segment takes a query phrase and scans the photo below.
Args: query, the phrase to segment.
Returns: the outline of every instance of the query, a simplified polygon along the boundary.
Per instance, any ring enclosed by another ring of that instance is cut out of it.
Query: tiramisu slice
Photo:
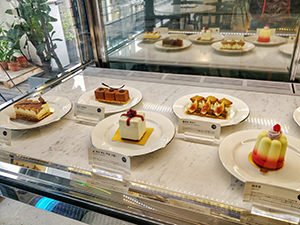
[[[16,119],[20,119],[30,121],[34,121],[36,122],[41,120],[51,114],[49,106],[47,102],[41,97],[40,96],[37,102],[37,100],[25,99],[17,103],[13,106],[16,114]]]

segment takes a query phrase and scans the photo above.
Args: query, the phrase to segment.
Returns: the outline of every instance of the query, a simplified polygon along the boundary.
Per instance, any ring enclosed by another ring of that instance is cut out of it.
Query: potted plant
[[[11,49],[8,54],[9,55],[9,59],[8,64],[9,68],[13,71],[18,71],[19,69],[19,61],[18,63],[17,58],[13,55],[15,54],[15,50],[13,49]]]
[[[8,70],[8,63],[7,65],[8,57],[8,52],[9,52],[8,48],[5,47],[9,47],[7,45],[7,43],[0,41],[0,55],[1,69],[4,70]]]
[[[8,47],[9,43],[8,41],[0,40],[0,57],[1,69],[4,70],[8,70],[8,66],[7,61],[8,61],[9,45]],[[5,32],[0,26],[0,34],[6,33]]]
[[[40,60],[42,64],[43,69],[49,72],[52,70],[51,63],[52,58],[56,63],[60,72],[63,72],[63,67],[59,58],[56,53],[57,46],[55,42],[63,40],[58,38],[54,38],[55,31],[51,23],[55,22],[58,20],[50,15],[51,8],[47,5],[47,0],[15,0],[19,4],[16,8],[17,14],[14,14],[13,10],[10,9],[5,11],[8,14],[13,15],[20,21],[18,24],[14,24],[10,30],[15,30],[10,34],[16,37],[25,37],[25,47],[29,48],[29,42],[36,49],[36,53]]]
[[[26,57],[24,56],[20,56],[16,58],[18,59],[17,60],[21,67],[26,68],[28,66],[28,62]]]

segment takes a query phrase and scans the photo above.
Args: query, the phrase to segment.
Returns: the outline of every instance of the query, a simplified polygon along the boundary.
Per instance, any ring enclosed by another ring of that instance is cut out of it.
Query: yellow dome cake
[[[267,25],[262,29],[260,29],[257,41],[262,42],[270,42],[270,39],[271,33],[270,29],[268,25]]]
[[[273,128],[272,130],[265,130],[263,131],[258,135],[256,143],[254,149],[252,153],[252,159],[254,163],[260,167],[268,169],[280,169],[283,165],[286,151],[287,147],[287,140],[286,136],[282,134],[281,128],[279,124],[276,124]]]

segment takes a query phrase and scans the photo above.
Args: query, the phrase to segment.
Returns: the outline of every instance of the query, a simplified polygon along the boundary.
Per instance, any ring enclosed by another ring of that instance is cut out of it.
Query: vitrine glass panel
[[[0,77],[0,104],[18,95],[23,94],[48,81],[56,78],[58,74],[62,73],[71,68],[93,59],[91,48],[90,34],[86,16],[85,5],[85,1],[74,1],[62,0],[58,1],[38,0],[23,0],[7,1],[5,0],[0,2],[0,57],[1,64]]]
[[[197,74],[241,78],[282,81],[289,81],[294,44],[299,23],[299,2],[290,0],[279,1],[273,0],[213,0],[191,1],[169,0],[152,0],[148,1],[101,1],[105,19],[105,29],[108,46],[108,54],[111,68],[116,68],[164,72]],[[178,40],[170,43],[164,39],[171,39]]]

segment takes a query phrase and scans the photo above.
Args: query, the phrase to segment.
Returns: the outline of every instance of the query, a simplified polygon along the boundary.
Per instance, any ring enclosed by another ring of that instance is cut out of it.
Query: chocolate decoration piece
[[[122,86],[118,88],[114,88],[104,83],[102,83],[102,85],[109,88],[110,89],[121,89],[126,85],[122,85]]]

